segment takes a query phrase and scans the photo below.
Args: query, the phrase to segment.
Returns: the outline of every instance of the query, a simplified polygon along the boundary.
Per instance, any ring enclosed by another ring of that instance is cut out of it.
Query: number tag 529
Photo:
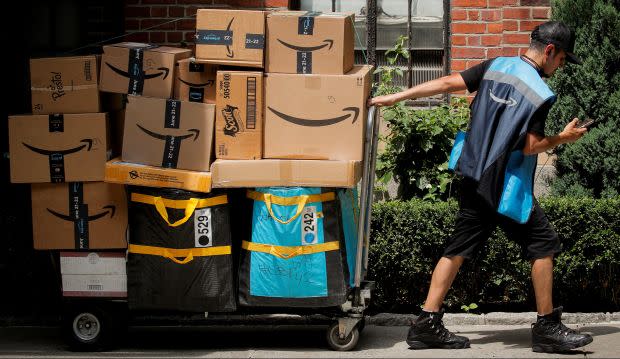
[[[317,228],[317,215],[316,206],[308,206],[303,209],[301,216],[301,245],[309,245],[318,243]]]
[[[212,247],[212,233],[213,231],[211,217],[211,208],[204,208],[202,209],[196,209],[194,213],[194,221],[195,243],[195,247],[199,248],[202,247]]]

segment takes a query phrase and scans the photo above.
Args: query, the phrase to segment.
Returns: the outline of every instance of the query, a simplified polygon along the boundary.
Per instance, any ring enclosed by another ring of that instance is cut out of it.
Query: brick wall
[[[206,7],[261,8],[287,8],[290,0],[125,0],[125,32],[131,34],[118,41],[148,42],[163,45],[179,46],[182,41],[193,43],[195,31],[195,15],[197,9]]]
[[[516,56],[524,53],[529,45],[529,35],[535,26],[548,20],[550,16],[550,0],[451,0],[451,70],[456,73],[471,67],[487,59],[499,56]]]

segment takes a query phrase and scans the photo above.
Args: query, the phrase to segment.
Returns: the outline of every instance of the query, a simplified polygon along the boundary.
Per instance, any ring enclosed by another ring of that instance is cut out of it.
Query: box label
[[[256,84],[257,82],[256,77],[248,77],[246,84],[246,95],[247,93],[246,102],[246,129],[256,129],[256,93]]]
[[[297,54],[297,73],[300,74],[311,74],[312,72],[312,52],[308,51],[298,51]]]
[[[51,183],[60,183],[65,182],[64,159],[64,155],[61,153],[53,153],[48,155],[49,162],[50,178]]]
[[[203,72],[205,71],[205,67],[204,64],[200,63],[195,63],[197,62],[190,61],[189,64],[189,72]]]
[[[232,45],[233,41],[233,31],[229,30],[197,30],[196,44],[205,45]]]
[[[246,34],[245,44],[245,48],[250,49],[264,49],[265,39],[263,34],[253,34],[247,33],[249,34]]]
[[[169,128],[178,129],[179,127],[181,116],[181,102],[177,100],[168,99],[166,102],[165,116],[164,117],[165,119],[164,128]]]
[[[142,50],[143,49],[133,48],[129,50],[128,69],[129,79],[128,90],[128,94],[137,95],[141,95],[143,91],[144,83],[143,58],[144,54]]]
[[[48,122],[49,132],[64,132],[64,116],[61,114],[50,114],[48,118]]]
[[[177,136],[169,136],[169,135],[165,137],[164,155],[162,162],[162,167],[167,168],[176,168],[177,166],[181,144],[181,139]]]
[[[192,102],[203,102],[204,96],[204,87],[189,87],[189,101]]]
[[[69,215],[74,223],[74,234],[75,248],[80,249],[89,249],[88,211],[88,205],[83,203],[83,183],[79,182],[69,183]]]
[[[315,17],[321,14],[321,12],[309,11],[298,19],[298,35],[313,35],[314,23],[314,17]]]

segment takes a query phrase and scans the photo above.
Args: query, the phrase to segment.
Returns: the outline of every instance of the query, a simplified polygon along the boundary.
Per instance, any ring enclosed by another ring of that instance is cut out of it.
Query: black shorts
[[[528,221],[523,224],[518,223],[509,218],[497,213],[495,209],[488,206],[476,192],[477,184],[470,180],[464,179],[459,200],[460,208],[456,218],[455,229],[452,235],[447,241],[443,256],[447,257],[460,256],[470,259],[475,256],[481,245],[487,240],[498,225],[503,229],[507,236],[521,246],[523,257],[529,260],[541,258],[561,252],[561,245],[557,233],[552,227],[543,211],[536,200],[534,200],[533,209]]]

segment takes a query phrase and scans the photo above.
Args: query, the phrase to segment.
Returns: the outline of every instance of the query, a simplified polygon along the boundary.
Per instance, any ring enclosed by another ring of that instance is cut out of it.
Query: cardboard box
[[[60,252],[60,265],[62,280],[62,292],[64,297],[102,297],[123,298],[127,296],[126,256],[124,252]]]
[[[171,98],[173,93],[175,64],[180,60],[191,56],[191,50],[164,46],[158,46],[140,43],[125,42],[117,44],[103,46],[103,52],[101,67],[100,91],[165,98]]]
[[[122,161],[172,168],[200,171],[209,171],[213,156],[214,119],[215,105],[209,104],[151,98],[136,96],[128,96],[128,102],[125,114],[125,128],[123,136]]]
[[[196,21],[196,61],[201,62],[262,68],[265,37],[265,12],[261,11],[202,9],[198,9]]]
[[[127,225],[127,204],[124,186],[99,182],[75,182],[64,184],[32,184],[32,213],[34,249],[62,249],[66,250],[81,249],[121,249],[127,247],[126,237]]]
[[[212,164],[213,188],[255,187],[272,186],[333,187],[355,187],[361,178],[362,169],[360,161],[332,161],[310,160],[274,160],[265,159],[261,160],[217,160]]]
[[[98,59],[96,55],[87,56],[46,58],[30,59],[31,104],[33,114],[75,113],[82,113],[101,112],[98,84]]]
[[[367,113],[366,101],[370,93],[372,66],[355,66],[347,75],[328,75],[266,74],[265,81],[265,101],[264,158],[299,159],[348,160],[363,160],[364,131]]]
[[[263,72],[229,71],[217,71],[217,88],[215,145],[216,157],[222,159],[260,159],[262,155],[263,117]]]
[[[267,45],[265,65],[265,71],[271,73],[330,74],[344,74],[351,70],[354,63],[354,13],[324,13],[297,11],[278,11],[270,13],[267,17]]]
[[[110,147],[109,143],[107,114],[103,113],[90,113],[86,114],[32,115],[21,115],[9,116],[9,141],[11,182],[16,183],[63,182],[88,181],[102,181],[104,177],[104,169]]]
[[[178,60],[175,83],[174,98],[180,100],[185,101],[207,103],[215,103],[215,85],[218,66],[209,64],[195,62],[194,58]]]
[[[207,193],[211,191],[211,173],[174,169],[169,169],[125,162],[118,158],[107,162],[106,166],[105,177],[105,182],[152,187],[176,188],[199,192],[203,192]]]

